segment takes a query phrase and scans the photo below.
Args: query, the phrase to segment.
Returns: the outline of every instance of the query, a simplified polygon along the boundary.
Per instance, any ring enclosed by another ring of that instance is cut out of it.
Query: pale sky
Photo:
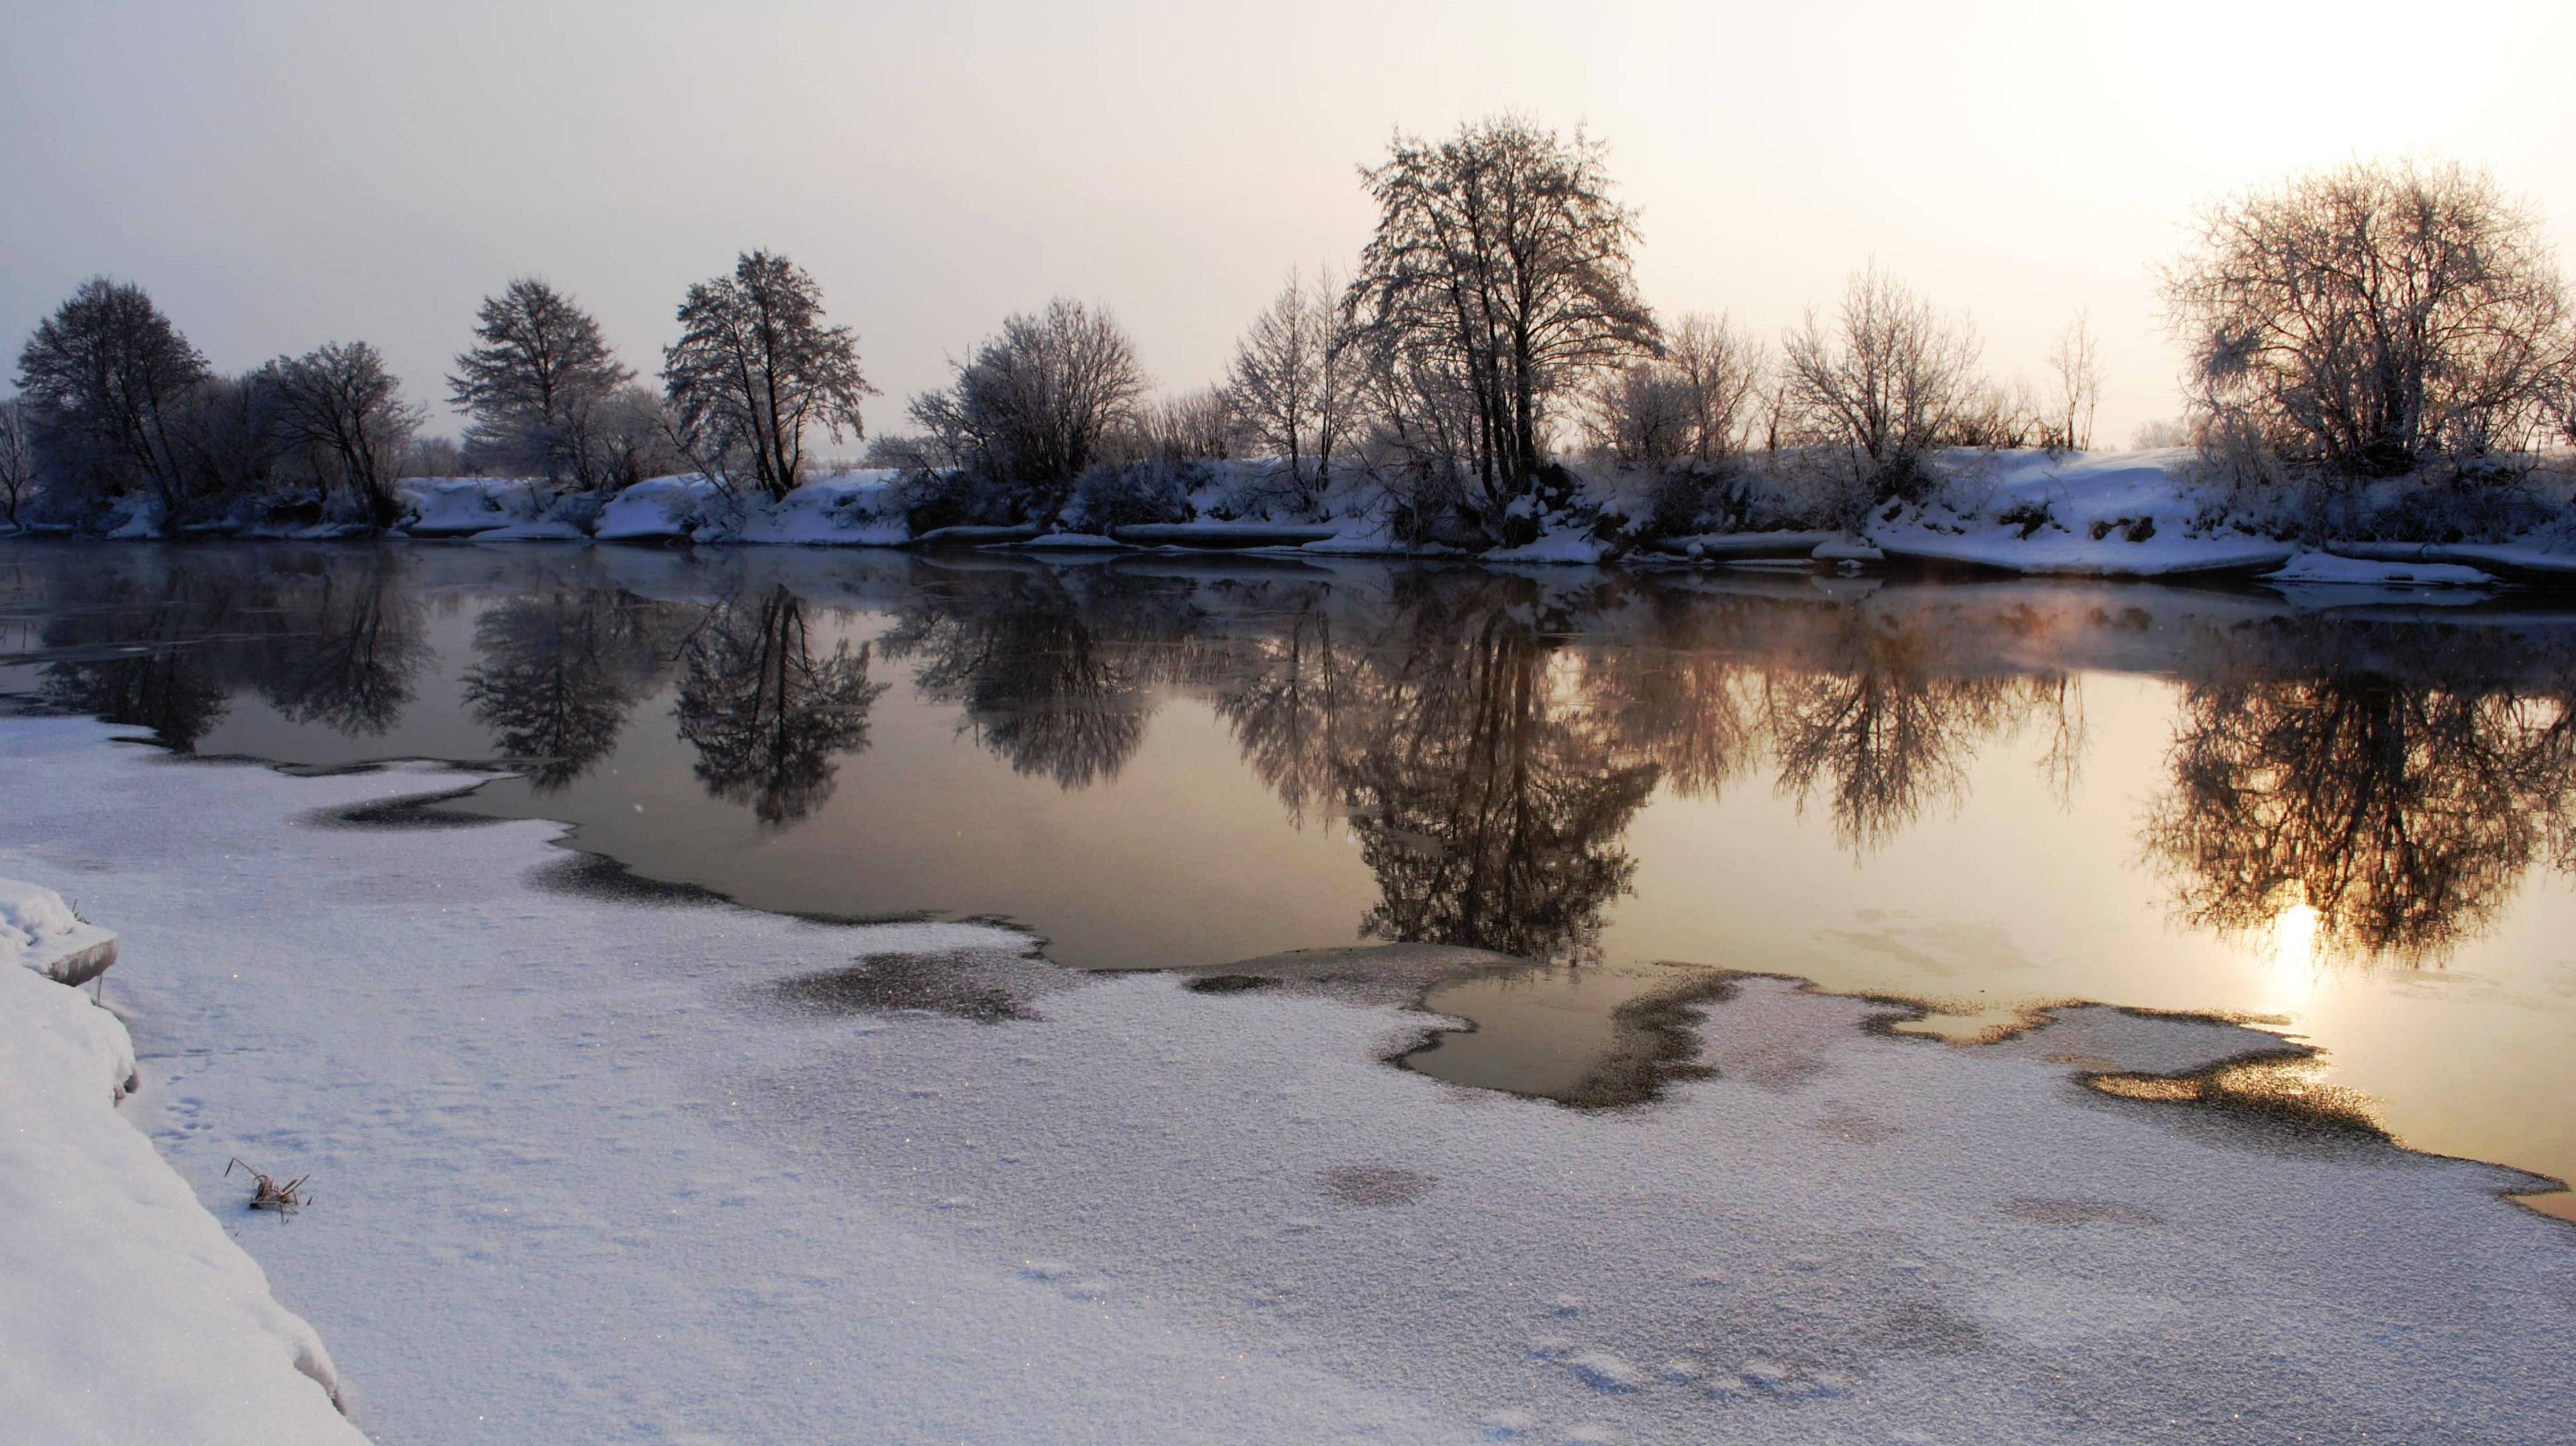
[[[0,343],[10,364],[29,329],[85,276],[102,272],[142,282],[217,366],[234,370],[329,340],[375,341],[447,432],[443,378],[480,297],[520,272],[544,276],[592,308],[637,371],[654,372],[682,290],[756,245],[783,250],[819,278],[834,316],[859,330],[877,431],[1005,315],[1062,293],[1105,304],[1128,325],[1157,381],[1181,389],[1215,378],[1238,331],[1293,264],[1348,263],[1372,220],[1354,177],[1397,129],[1434,135],[1503,108],[1604,139],[1625,199],[1642,210],[1641,283],[1660,312],[1722,308],[1770,339],[1872,256],[1940,306],[1974,316],[1993,375],[2039,378],[2049,340],[2079,307],[2090,310],[2109,374],[2102,441],[2179,410],[2149,274],[2199,200],[2304,167],[2420,152],[2483,164],[2540,210],[2563,258],[2576,259],[2576,119],[2568,104],[2576,3],[1763,4],[1430,4],[1369,0],[1264,5],[449,0],[445,3],[0,1]]]

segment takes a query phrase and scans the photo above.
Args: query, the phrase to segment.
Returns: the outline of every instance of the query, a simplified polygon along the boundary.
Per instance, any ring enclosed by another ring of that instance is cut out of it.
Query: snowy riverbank
[[[2503,540],[2298,542],[2278,517],[2258,527],[2196,480],[2197,458],[2189,449],[2091,454],[1953,449],[1933,458],[1943,480],[1922,503],[1884,505],[1844,532],[1785,530],[1659,536],[1641,522],[1653,509],[1654,478],[1613,468],[1573,467],[1574,501],[1555,514],[1526,514],[1535,538],[1476,555],[1498,565],[1591,565],[1622,561],[1662,565],[1959,568],[2034,576],[2178,580],[2268,577],[2306,589],[2490,590],[2508,583],[2554,585],[2576,580],[2576,524],[2566,517]],[[1404,544],[1390,531],[1388,498],[1359,483],[1342,488],[1312,520],[1260,521],[1239,509],[1280,491],[1274,461],[1190,463],[1194,487],[1167,499],[1187,520],[1098,525],[1072,512],[1051,526],[933,526],[913,510],[903,473],[879,468],[820,475],[779,500],[730,492],[695,474],[644,480],[612,496],[554,492],[523,479],[417,478],[404,482],[398,536],[491,543],[562,542],[830,547],[972,546],[1043,551],[1243,550],[1310,555],[1462,556],[1457,546]],[[299,521],[192,524],[183,533],[334,540],[361,530],[308,519],[282,506],[248,506],[243,517],[298,517]],[[150,503],[131,498],[104,514],[98,530],[117,539],[166,535]]]
[[[543,823],[409,832],[329,823],[345,807],[453,783],[430,769],[305,778],[113,745],[100,724],[0,720],[0,759],[18,785],[0,872],[57,880],[124,932],[131,961],[109,979],[143,1052],[143,1090],[124,1106],[205,1200],[238,1199],[219,1173],[233,1154],[315,1176],[323,1204],[241,1240],[339,1357],[355,1422],[382,1440],[2060,1441],[2543,1440],[2564,1429],[2555,1398],[2575,1335],[2576,1235],[2494,1197],[2513,1172],[2082,1090],[2067,1057],[2182,1070],[2249,1042],[2241,1030],[2090,1015],[1976,1052],[1864,1033],[1868,1007],[1754,979],[1707,1005],[1699,1058],[1717,1072],[1644,1109],[1597,1114],[1444,1085],[1380,1061],[1432,1021],[1354,991],[1191,992],[1178,978],[1067,976],[1000,929],[933,923],[840,928],[707,903],[643,905],[554,846]]]
[[[0,1442],[50,1446],[296,1446],[364,1440],[332,1406],[337,1374],[313,1329],[274,1300],[261,1270],[119,1107],[138,1074],[126,1027],[88,995],[49,976],[48,968],[111,941],[101,928],[76,920],[52,890],[0,878],[0,1220],[0,1420]]]

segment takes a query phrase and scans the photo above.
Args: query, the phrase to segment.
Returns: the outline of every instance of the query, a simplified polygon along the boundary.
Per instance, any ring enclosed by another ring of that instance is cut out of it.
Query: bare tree
[[[664,397],[646,385],[630,383],[601,398],[590,410],[586,431],[599,486],[617,490],[647,479],[682,471],[692,463],[677,441],[677,427]]]
[[[2089,328],[2089,315],[2081,310],[2051,346],[2048,362],[2054,388],[2043,444],[2054,450],[2082,452],[2091,449],[2094,418],[2102,393],[2103,381],[2096,340]]]
[[[1520,118],[1508,116],[1471,124],[1437,146],[1398,135],[1386,162],[1362,174],[1380,215],[1347,301],[1360,326],[1376,339],[1380,365],[1461,382],[1472,411],[1472,429],[1448,443],[1478,482],[1486,508],[1496,511],[1528,490],[1542,462],[1549,403],[1599,372],[1657,350],[1656,323],[1635,289],[1630,251],[1637,238],[1634,213],[1614,201],[1601,147],[1578,131],[1570,143]]]
[[[1802,326],[1784,337],[1786,400],[1804,430],[1845,452],[1854,481],[1878,497],[1915,495],[1929,479],[1925,455],[1954,430],[1964,408],[1975,398],[1976,369],[1982,346],[1968,322],[1944,318],[1874,263],[1849,279],[1834,328],[1829,330],[1811,308]]]
[[[1024,488],[1032,515],[1051,516],[1063,505],[1073,482],[1100,455],[1109,436],[1132,425],[1147,384],[1130,339],[1110,314],[1059,296],[1041,313],[1009,316],[999,334],[983,342],[971,361],[958,365],[952,387],[914,398],[909,415],[965,468],[988,481]]]
[[[170,413],[170,446],[182,469],[189,494],[200,502],[253,497],[274,483],[278,469],[297,444],[286,425],[280,392],[266,369],[234,377],[211,376],[201,381]]]
[[[1768,362],[1761,342],[1735,326],[1725,314],[1690,313],[1666,334],[1666,359],[1685,388],[1690,408],[1692,456],[1700,462],[1713,462],[1741,449],[1755,414]]]
[[[1223,388],[1210,387],[1160,398],[1138,409],[1136,421],[1136,449],[1149,460],[1168,463],[1224,459],[1232,455],[1232,446],[1241,429],[1232,394]]]
[[[810,276],[781,255],[762,250],[742,254],[732,275],[692,285],[677,314],[683,336],[665,351],[664,386],[673,413],[674,437],[707,474],[728,486],[747,479],[772,498],[782,498],[799,484],[806,462],[803,439],[818,426],[838,444],[846,433],[863,441],[862,398],[874,392],[863,377],[851,328],[825,325],[820,290]]]
[[[1593,445],[1631,466],[1660,467],[1692,455],[1695,431],[1691,388],[1674,367],[1654,362],[1634,362],[1603,377],[1596,384],[1591,413],[1585,424]]]
[[[1292,475],[1302,476],[1303,449],[1313,426],[1313,398],[1319,367],[1320,341],[1315,332],[1316,309],[1302,272],[1293,270],[1270,304],[1257,316],[1239,340],[1226,380],[1234,406],[1248,433],[1259,443],[1288,462]]]
[[[1361,364],[1358,370],[1359,413],[1369,419],[1364,452],[1366,476],[1395,501],[1393,522],[1397,535],[1413,542],[1429,539],[1440,519],[1454,512],[1466,496],[1465,484],[1482,426],[1477,399],[1460,358],[1436,348],[1408,345],[1396,333],[1361,333]]]
[[[444,436],[415,437],[401,461],[400,476],[407,478],[448,478],[473,475],[463,447],[455,439]]]
[[[1596,388],[1594,413],[1588,424],[1594,443],[1631,463],[1651,465],[1686,460],[1710,466],[1740,451],[1757,413],[1765,364],[1762,345],[1722,317],[1693,312],[1665,333],[1665,354],[1661,361],[1634,362],[1610,375]]]
[[[401,401],[398,384],[371,343],[330,343],[300,357],[279,357],[263,373],[277,396],[278,417],[287,435],[315,451],[327,487],[335,479],[379,526],[392,522],[400,510],[394,487],[403,456],[423,417],[420,407]]]
[[[89,496],[104,497],[148,489],[174,514],[186,503],[185,471],[171,446],[170,414],[208,374],[206,362],[139,286],[96,277],[82,284],[30,337],[19,355],[17,383],[31,414],[39,468]]]
[[[1325,272],[1310,284],[1301,271],[1293,271],[1275,297],[1238,342],[1225,386],[1234,409],[1249,434],[1285,462],[1300,496],[1308,503],[1328,484],[1332,455],[1352,425],[1358,356],[1341,305],[1342,284]],[[1305,464],[1310,455],[1315,464],[1311,477]]]
[[[456,371],[448,378],[451,401],[474,419],[466,437],[468,448],[505,466],[537,468],[549,482],[594,488],[609,480],[597,433],[597,414],[635,375],[615,359],[595,318],[543,281],[524,277],[511,280],[501,294],[483,299],[474,333],[478,344],[456,357]]]
[[[2283,458],[2355,477],[2401,474],[2443,454],[2463,462],[2530,444],[2569,352],[2564,288],[2537,218],[2484,172],[2452,164],[2405,163],[2391,167],[2356,163],[2224,199],[2201,212],[2192,249],[2161,269],[2168,324],[2188,350],[2187,390],[2203,415],[2203,430],[2250,437]]]
[[[0,520],[15,528],[19,522],[19,508],[33,498],[37,475],[36,456],[30,407],[21,399],[14,397],[0,402]]]
[[[1940,444],[1989,449],[2010,449],[2034,445],[2053,445],[2047,409],[2026,378],[2016,377],[2009,382],[1971,381],[1951,420],[1938,439]]]

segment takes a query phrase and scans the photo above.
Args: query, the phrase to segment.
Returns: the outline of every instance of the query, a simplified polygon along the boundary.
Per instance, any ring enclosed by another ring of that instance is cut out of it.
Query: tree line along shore
[[[672,536],[743,538],[815,478],[874,468],[853,540],[915,539],[956,528],[1087,536],[1181,524],[1303,527],[1381,547],[1592,560],[1679,537],[1903,529],[2074,546],[2174,537],[2567,547],[2576,431],[2576,316],[2536,215],[2482,171],[2444,162],[2354,163],[2211,201],[2156,276],[2182,366],[2184,417],[2141,430],[2170,494],[2118,516],[2076,494],[2119,468],[2060,468],[2041,487],[1998,490],[1980,457],[2087,454],[2102,388],[2095,335],[2079,313],[2049,349],[2043,385],[1993,379],[1972,321],[1940,310],[1873,263],[1851,276],[1840,299],[1769,341],[1721,315],[1658,316],[1634,281],[1637,214],[1619,200],[1601,143],[1502,115],[1433,141],[1400,136],[1361,179],[1378,219],[1347,274],[1294,272],[1243,332],[1223,377],[1197,391],[1156,391],[1113,314],[1064,297],[1010,318],[954,364],[950,384],[907,400],[902,430],[868,435],[857,334],[831,319],[815,279],[786,256],[759,249],[685,292],[656,379],[640,378],[572,295],[527,276],[483,300],[445,392],[468,422],[460,439],[424,435],[426,414],[367,341],[335,341],[234,375],[216,372],[139,284],[94,277],[38,324],[17,357],[17,397],[0,403],[0,530],[134,535],[402,528],[423,523],[422,478],[485,478],[514,484],[519,521],[589,536],[608,501],[657,478],[687,481]]]

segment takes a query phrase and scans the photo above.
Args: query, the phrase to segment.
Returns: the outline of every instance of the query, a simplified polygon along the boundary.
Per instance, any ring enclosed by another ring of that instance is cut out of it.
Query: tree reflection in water
[[[1428,618],[1412,635],[1413,648],[1363,680],[1359,728],[1364,740],[1351,754],[1340,781],[1363,857],[1377,878],[1382,900],[1363,920],[1363,932],[1379,938],[1473,946],[1536,960],[1581,960],[1597,955],[1604,906],[1628,890],[1636,864],[1619,843],[1630,820],[1655,789],[1660,765],[1621,755],[1615,733],[1581,696],[1579,661],[1542,643],[1531,625],[1497,608],[1469,618]]]
[[[2576,760],[2567,701],[2520,696],[2510,689],[2411,685],[2383,672],[2338,672],[2319,677],[2250,680],[2187,688],[2170,761],[2173,787],[2150,808],[2143,835],[2146,849],[2172,882],[2178,909],[2192,923],[2234,936],[2263,931],[2296,906],[2312,909],[2320,952],[2345,959],[2387,954],[2412,962],[2435,960],[2484,930],[2511,897],[2527,868],[2555,841],[2563,853]]]
[[[1154,685],[1186,670],[1187,647],[1196,619],[1186,583],[1116,574],[1070,577],[1057,571],[997,570],[960,578],[955,585],[925,593],[906,609],[883,641],[888,657],[916,660],[915,682],[927,698],[960,706],[976,739],[1021,773],[1051,777],[1064,789],[1077,789],[1114,778],[1137,752],[1154,705]]]
[[[1321,609],[1322,590],[1310,588],[1282,601],[1289,603],[1273,631],[1245,640],[1208,671],[1215,690],[1215,707],[1232,731],[1247,764],[1299,824],[1316,813],[1347,810],[1341,774],[1345,743],[1339,721],[1350,706],[1358,661],[1337,645],[1332,617]]]
[[[191,752],[228,713],[234,695],[251,691],[291,720],[351,735],[385,733],[412,698],[417,674],[431,657],[423,633],[423,611],[391,554],[342,556],[288,555],[281,565],[253,566],[238,555],[201,566],[165,566],[155,557],[136,565],[82,570],[65,586],[41,635],[46,650],[80,655],[46,664],[38,697],[45,708],[149,728],[170,749]]]
[[[477,721],[493,731],[495,751],[519,763],[535,792],[554,793],[588,772],[612,749],[631,709],[666,667],[686,632],[690,610],[608,588],[560,588],[533,596],[512,598],[483,613],[474,630],[477,665],[463,676],[464,697]]]
[[[260,671],[258,690],[279,712],[293,721],[326,726],[344,735],[382,735],[394,725],[413,696],[414,679],[431,654],[423,636],[423,609],[417,594],[398,584],[390,554],[369,553],[355,566],[319,568],[298,636],[276,638],[268,649],[271,664]]]
[[[782,584],[752,602],[733,597],[718,605],[693,636],[682,657],[675,713],[679,736],[698,751],[694,774],[715,797],[750,805],[760,822],[775,827],[810,817],[833,793],[839,757],[867,747],[870,711],[885,686],[868,682],[869,652],[840,641],[829,654],[818,654],[810,637],[805,603]]]
[[[1109,783],[1133,760],[1166,693],[1204,697],[1229,729],[1246,765],[1293,821],[1346,820],[1379,892],[1361,927],[1381,938],[1473,945],[1546,961],[1589,959],[1637,869],[1624,838],[1655,791],[1707,798],[1763,774],[1803,807],[1822,797],[1841,847],[1866,856],[1965,794],[1979,755],[2032,728],[2041,773],[2064,799],[2083,751],[2084,709],[2073,669],[2107,664],[2178,681],[2176,735],[2139,839],[2184,920],[2229,936],[2308,925],[2330,955],[2431,961],[2492,926],[2531,868],[2576,863],[2576,626],[2545,618],[2465,626],[2270,612],[2159,592],[2115,613],[2081,596],[1902,587],[1857,597],[1733,580],[1569,575],[1542,580],[1458,568],[1327,573],[1290,564],[1135,559],[1132,567],[880,560],[842,579],[895,619],[879,648],[911,665],[923,699],[959,709],[961,730],[1017,770],[1073,790]],[[787,585],[747,589],[714,606],[644,600],[585,564],[533,562],[478,621],[462,701],[541,792],[565,788],[607,756],[632,710],[677,668],[676,720],[705,787],[775,827],[811,816],[832,794],[838,760],[866,746],[876,685],[868,650],[813,641],[807,604]],[[394,549],[220,549],[20,554],[13,587],[41,591],[39,705],[152,728],[173,749],[196,748],[247,692],[291,721],[344,734],[382,735],[413,698],[428,662],[420,556]]]
[[[1863,613],[1847,610],[1821,669],[1796,665],[1771,672],[1763,693],[1765,728],[1777,751],[1779,792],[1804,802],[1820,785],[1828,796],[1838,838],[1857,853],[1878,847],[1916,821],[1928,806],[1961,804],[1969,765],[1985,745],[2018,730],[2036,711],[2053,713],[2057,740],[2044,767],[2071,784],[2081,733],[2077,696],[2058,679],[2011,675],[1949,675],[1934,670],[1938,649],[1926,629],[1877,625]]]

